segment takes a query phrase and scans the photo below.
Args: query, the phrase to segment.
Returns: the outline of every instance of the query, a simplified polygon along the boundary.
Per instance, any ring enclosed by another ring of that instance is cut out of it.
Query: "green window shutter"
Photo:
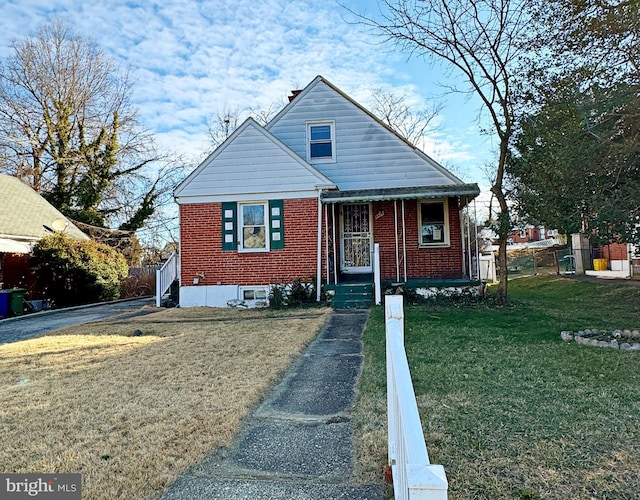
[[[222,202],[222,250],[237,250],[237,203],[233,202]]]
[[[284,248],[284,223],[283,204],[283,200],[271,200],[269,203],[270,238],[270,249],[280,249]]]

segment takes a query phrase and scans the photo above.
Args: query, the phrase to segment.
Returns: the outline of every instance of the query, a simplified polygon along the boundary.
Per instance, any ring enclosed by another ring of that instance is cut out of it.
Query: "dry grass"
[[[312,339],[327,319],[328,310],[286,311],[275,316],[269,311],[236,311],[197,308],[163,310],[132,319],[120,319],[67,328],[39,338],[0,346],[0,429],[3,445],[0,450],[0,470],[8,472],[80,472],[83,476],[83,499],[158,498],[182,470],[204,458],[212,449],[230,444],[241,420],[259,400],[269,386]],[[138,329],[143,335],[133,336]]]

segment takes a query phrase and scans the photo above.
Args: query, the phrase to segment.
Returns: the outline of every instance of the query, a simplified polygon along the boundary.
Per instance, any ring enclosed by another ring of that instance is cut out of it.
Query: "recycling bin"
[[[10,312],[11,300],[12,294],[12,290],[0,290],[0,319],[9,316]]]
[[[24,312],[24,297],[27,289],[16,288],[10,291],[12,292],[10,301],[11,305],[11,311],[13,315],[22,315]]]

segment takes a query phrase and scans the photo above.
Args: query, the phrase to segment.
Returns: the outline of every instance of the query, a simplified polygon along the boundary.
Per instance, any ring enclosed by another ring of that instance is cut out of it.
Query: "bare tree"
[[[397,94],[387,90],[377,88],[372,91],[372,102],[370,109],[380,120],[393,129],[414,145],[420,146],[428,131],[432,129],[434,120],[442,110],[443,105],[439,102],[416,109],[409,102],[407,94]]]
[[[128,73],[119,69],[111,58],[105,55],[92,40],[75,33],[65,23],[57,21],[42,27],[36,35],[12,43],[13,53],[0,68],[0,149],[4,162],[0,166],[5,172],[27,181],[67,216],[100,227],[121,218],[123,203],[130,207],[141,204],[135,215],[140,224],[144,219],[141,215],[150,211],[154,191],[139,191],[137,197],[124,196],[119,187],[135,184],[140,188],[145,168],[160,157],[154,148],[152,136],[139,127],[135,108],[130,104],[131,86]]]
[[[247,118],[251,117],[264,126],[278,113],[283,106],[282,100],[274,100],[269,106],[263,109],[248,108],[242,109],[238,107],[232,108],[226,106],[221,110],[217,111],[215,116],[209,121],[208,128],[209,135],[214,149],[221,145],[227,137],[233,133]]]
[[[463,90],[449,84],[450,90],[475,94],[480,100],[492,126],[491,131],[499,139],[499,151],[492,191],[500,207],[500,213],[496,226],[500,241],[499,250],[499,266],[500,274],[499,295],[503,302],[507,300],[507,271],[506,246],[510,223],[506,194],[503,183],[510,142],[514,133],[515,101],[514,84],[521,71],[521,60],[528,48],[522,41],[527,37],[528,21],[526,0],[432,0],[428,1],[410,0],[379,0],[380,18],[356,14],[361,23],[411,55],[421,57],[432,63],[442,63],[450,71],[460,74],[467,85]]]

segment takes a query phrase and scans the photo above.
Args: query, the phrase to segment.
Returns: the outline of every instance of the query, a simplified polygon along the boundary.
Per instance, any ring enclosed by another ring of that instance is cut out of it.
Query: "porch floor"
[[[332,294],[332,304],[335,309],[356,308],[369,308],[373,303],[373,274],[341,274],[339,283],[322,285],[324,292]],[[382,280],[381,285],[382,291],[399,286],[412,289],[423,288],[457,288],[479,286],[482,281],[463,278],[414,278],[401,283],[393,280]]]

